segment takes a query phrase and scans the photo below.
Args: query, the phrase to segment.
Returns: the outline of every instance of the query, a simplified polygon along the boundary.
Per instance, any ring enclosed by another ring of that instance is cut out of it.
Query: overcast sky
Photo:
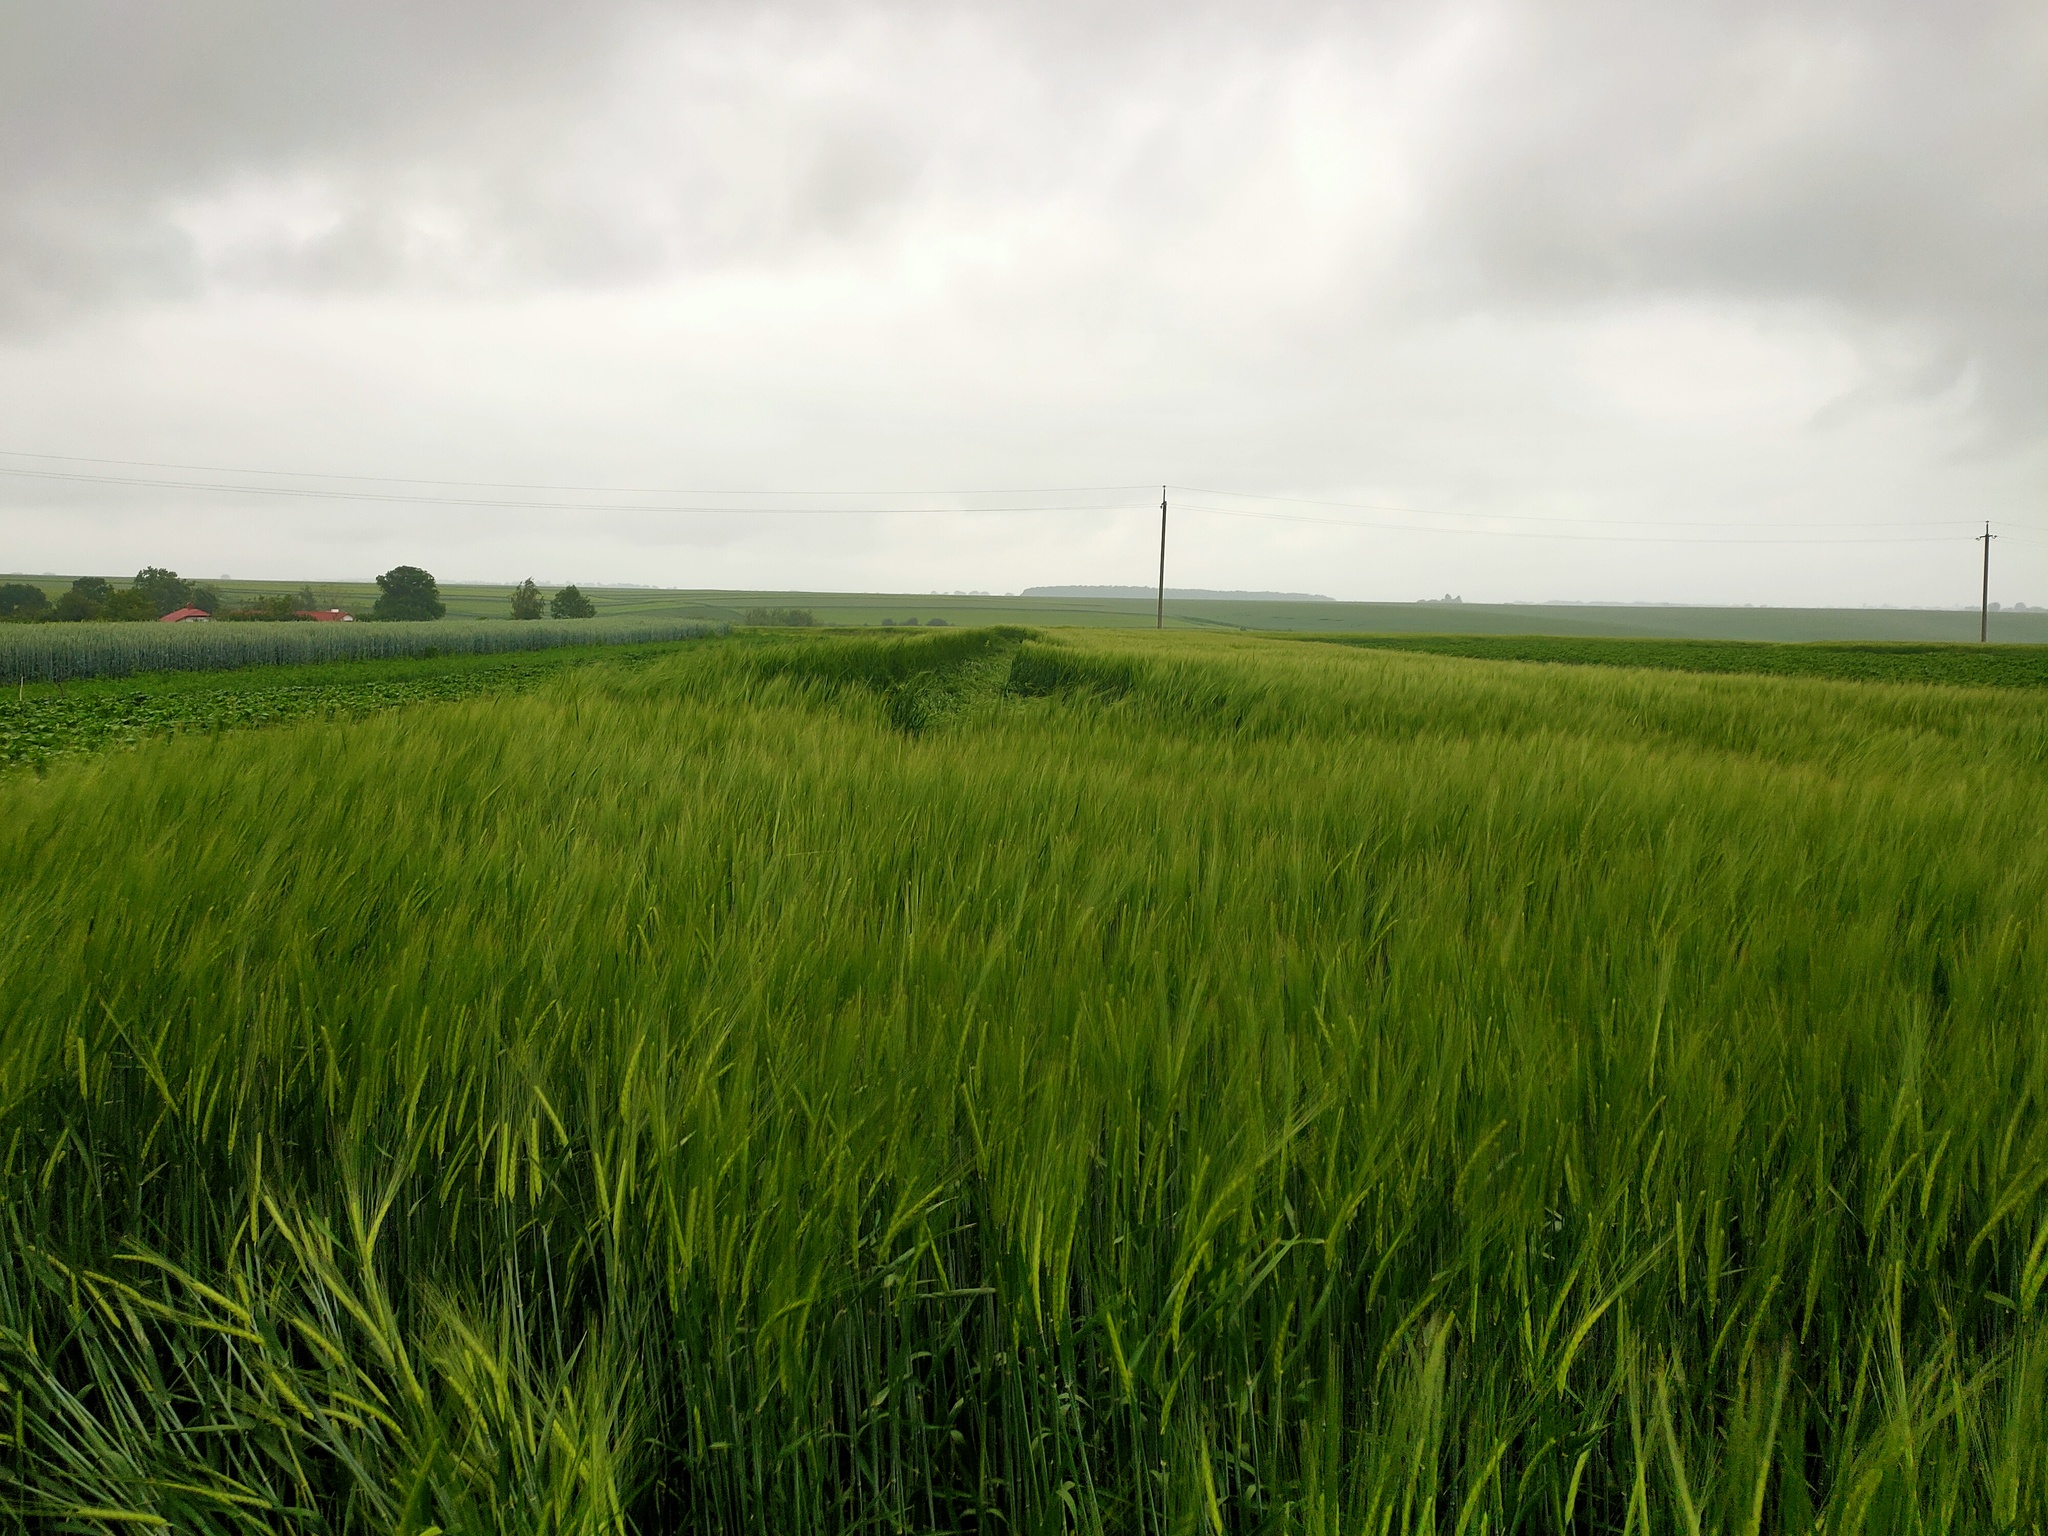
[[[2048,9],[2037,0],[1355,3],[679,4],[0,0],[0,570],[343,579],[410,562],[455,579],[913,591],[1152,579],[1159,481],[1173,482],[1172,584],[1322,591],[1339,597],[1960,604],[1976,597],[1975,520],[2000,524],[1993,597],[2048,603]]]

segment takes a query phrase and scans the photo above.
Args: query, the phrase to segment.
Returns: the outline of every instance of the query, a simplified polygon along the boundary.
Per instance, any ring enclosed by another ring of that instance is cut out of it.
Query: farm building
[[[211,615],[203,609],[187,606],[175,610],[162,616],[160,622],[168,623],[199,622],[211,621]]]
[[[301,610],[296,612],[295,617],[324,622],[353,622],[353,615],[337,608],[322,610]]]

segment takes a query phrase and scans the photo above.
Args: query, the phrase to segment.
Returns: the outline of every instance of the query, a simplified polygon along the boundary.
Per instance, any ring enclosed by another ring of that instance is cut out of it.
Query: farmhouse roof
[[[325,622],[353,622],[353,615],[337,608],[322,610],[298,610],[296,617]]]
[[[162,616],[161,622],[170,623],[197,621],[210,621],[211,615],[206,611],[196,607],[186,606],[175,610]]]

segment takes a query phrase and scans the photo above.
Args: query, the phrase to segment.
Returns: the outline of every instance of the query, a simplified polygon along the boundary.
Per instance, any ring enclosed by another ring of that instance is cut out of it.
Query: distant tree
[[[154,567],[147,567],[137,573],[131,590],[144,592],[155,610],[151,617],[159,617],[190,604],[191,584],[179,577],[175,571]]]
[[[540,590],[532,579],[528,578],[514,590],[511,596],[511,615],[514,620],[538,620],[544,616],[545,604]]]
[[[577,619],[594,617],[596,613],[594,603],[572,584],[564,587],[554,595],[550,602],[550,614],[557,619]]]
[[[399,566],[375,578],[380,591],[370,617],[377,620],[438,620],[446,613],[445,605],[439,597],[437,583],[431,574],[417,567]]]
[[[40,587],[24,583],[0,583],[0,619],[39,619],[45,617],[50,607],[48,597]]]
[[[302,621],[298,598],[289,594],[276,594],[257,599],[240,608],[221,613],[216,616],[232,621],[285,622]]]
[[[135,622],[155,620],[171,609],[159,610],[156,598],[146,589],[136,585],[116,591],[101,604],[97,618],[103,621]]]
[[[101,577],[82,577],[76,579],[69,590],[62,594],[52,609],[51,618],[60,622],[79,622],[97,618],[106,599],[112,596],[113,590],[111,582]]]
[[[293,613],[300,614],[342,610],[349,605],[345,603],[342,595],[337,589],[325,586],[317,588],[309,583],[301,586],[291,597]]]
[[[948,627],[949,621],[943,618],[933,618],[927,621],[927,627]]]
[[[210,615],[217,615],[224,606],[221,596],[217,589],[208,584],[193,584],[187,597],[190,605],[201,609]]]
[[[803,627],[815,625],[818,621],[809,609],[753,607],[744,611],[743,623],[749,626],[788,626]]]

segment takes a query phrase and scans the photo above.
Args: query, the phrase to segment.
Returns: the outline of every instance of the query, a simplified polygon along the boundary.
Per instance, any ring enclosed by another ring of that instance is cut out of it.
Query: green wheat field
[[[1228,634],[955,629],[910,635],[740,632],[584,659],[508,688],[260,729],[188,731],[0,771],[0,1519],[34,1531],[988,1533],[2018,1532],[2048,1527],[2048,949],[2048,697],[2037,688],[1556,664]]]

